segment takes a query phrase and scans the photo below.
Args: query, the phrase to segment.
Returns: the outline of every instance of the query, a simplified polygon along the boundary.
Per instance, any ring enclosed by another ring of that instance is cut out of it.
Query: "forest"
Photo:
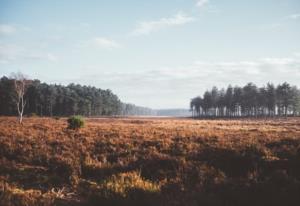
[[[150,108],[137,106],[129,103],[123,103],[118,96],[108,89],[106,90],[90,86],[84,86],[72,83],[66,86],[62,85],[42,83],[39,79],[31,80],[28,79],[24,96],[24,115],[31,116],[65,116],[74,115],[91,116],[136,115],[145,116],[150,115],[154,116],[159,115],[168,115],[168,112],[158,110],[154,110]],[[190,109],[193,117],[231,117],[290,116],[300,116],[300,91],[297,87],[285,82],[276,86],[270,83],[262,87],[257,87],[254,83],[249,83],[243,87],[237,86],[233,87],[230,85],[225,89],[219,89],[216,87],[206,91],[203,95],[191,99],[190,104]],[[0,115],[13,116],[18,114],[16,103],[15,78],[3,76],[0,80]],[[186,116],[191,115],[185,111]]]
[[[104,115],[108,116],[115,115],[150,115],[154,113],[151,109],[137,106],[132,104],[123,103],[111,90],[105,90],[89,86],[84,86],[77,84],[70,84],[66,86],[54,84],[43,83],[39,80],[28,80],[28,83],[24,97],[25,102],[24,113],[25,115],[50,116],[67,116],[72,115],[95,116],[99,116]],[[16,96],[16,92],[14,86],[14,79],[3,76],[0,80],[0,115],[5,115],[10,116],[17,115]]]
[[[278,116],[298,116],[300,113],[300,90],[295,86],[291,86],[289,83],[285,82],[276,86],[274,84],[270,83],[262,87],[257,87],[254,83],[249,83],[243,87],[235,86],[234,88],[230,85],[225,89],[218,89],[217,87],[213,87],[210,91],[206,91],[203,95],[191,99],[190,106],[192,113],[194,117],[241,117]]]

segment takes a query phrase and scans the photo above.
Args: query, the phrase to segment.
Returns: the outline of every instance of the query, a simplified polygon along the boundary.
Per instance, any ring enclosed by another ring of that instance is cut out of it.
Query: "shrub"
[[[39,116],[35,113],[30,113],[26,116],[31,117],[37,117]]]
[[[148,193],[156,193],[160,191],[160,186],[157,184],[149,181],[142,178],[138,172],[133,171],[133,172],[124,173],[120,173],[116,175],[113,175],[108,179],[103,182],[100,187],[104,193],[105,196],[110,197],[120,196],[124,198],[129,198],[129,194],[133,195],[131,193],[131,192],[140,190],[145,192]]]
[[[61,117],[57,116],[52,117],[56,120],[60,120],[60,118]]]
[[[67,120],[68,122],[68,128],[71,129],[79,129],[83,127],[84,125],[84,121],[83,117],[79,116],[72,116]]]

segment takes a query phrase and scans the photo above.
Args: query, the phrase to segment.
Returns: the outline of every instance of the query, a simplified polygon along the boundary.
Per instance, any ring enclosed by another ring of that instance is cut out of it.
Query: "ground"
[[[85,127],[79,130],[68,130],[66,118],[25,118],[23,125],[18,125],[16,117],[0,117],[0,205],[145,205],[184,205],[188,206],[209,205],[299,205],[300,198],[300,118],[274,119],[207,120],[198,120],[179,118],[87,118]]]

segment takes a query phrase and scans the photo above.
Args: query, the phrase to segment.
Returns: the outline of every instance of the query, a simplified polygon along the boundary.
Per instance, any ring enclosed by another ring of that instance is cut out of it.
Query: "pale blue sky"
[[[120,97],[122,101],[155,108],[187,108],[191,97],[202,93],[213,86],[241,85],[251,81],[260,86],[270,81],[276,83],[287,81],[300,87],[300,0],[168,0],[160,1],[156,0],[146,1],[140,0],[122,1],[112,0],[108,1],[40,0],[0,0],[0,75],[8,75],[12,72],[20,71],[32,78],[37,78],[45,82],[67,84],[71,82],[96,86],[104,89],[109,88]]]

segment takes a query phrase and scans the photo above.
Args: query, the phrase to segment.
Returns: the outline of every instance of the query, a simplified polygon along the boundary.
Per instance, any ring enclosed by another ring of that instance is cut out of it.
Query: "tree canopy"
[[[70,84],[66,86],[54,84],[50,84],[42,83],[38,80],[32,80],[26,91],[24,98],[27,101],[24,109],[24,114],[35,114],[41,116],[62,116],[77,115],[90,116],[113,115],[131,115],[148,114],[152,111],[147,108],[139,107],[134,105],[122,103],[118,97],[110,90],[105,90],[90,86],[84,86],[77,84]],[[0,115],[17,115],[17,110],[15,103],[14,79],[3,76],[0,80]]]
[[[230,85],[225,89],[218,89],[217,87],[213,87],[210,91],[206,91],[203,95],[192,98],[190,104],[190,108],[193,113],[193,116],[198,117],[227,117],[260,116],[295,116],[300,114],[300,91],[296,86],[292,86],[286,82],[285,82],[276,86],[270,82],[265,86],[259,88],[254,83],[249,83],[242,87],[237,86],[233,87]]]

